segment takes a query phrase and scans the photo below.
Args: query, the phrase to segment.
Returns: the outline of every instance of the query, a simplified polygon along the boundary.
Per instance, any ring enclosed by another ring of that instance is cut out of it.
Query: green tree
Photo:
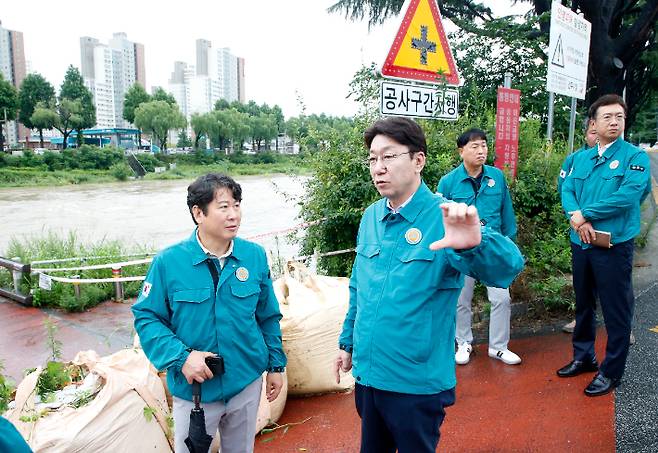
[[[40,147],[44,148],[43,130],[49,130],[55,127],[59,119],[57,112],[52,107],[48,107],[55,101],[51,101],[51,104],[47,104],[43,102],[39,102],[36,106],[30,119],[31,128],[35,128],[39,131],[40,143]]]
[[[179,148],[182,148],[191,147],[193,144],[191,140],[187,135],[186,131],[182,129],[179,133],[178,138],[177,145],[175,145]]]
[[[130,123],[134,125],[135,110],[140,104],[151,101],[151,97],[139,83],[136,83],[129,88],[124,97],[123,114],[123,118]]]
[[[38,129],[40,138],[40,146],[44,147],[43,136],[43,130],[52,128],[54,123],[52,114],[47,118],[42,115],[37,115],[38,124],[32,121],[32,117],[38,105],[54,105],[55,101],[55,91],[52,85],[40,74],[35,73],[27,75],[21,84],[18,97],[19,101],[19,121],[30,129]]]
[[[0,127],[0,152],[4,151],[4,130],[5,120],[10,121],[17,117],[16,116],[18,105],[18,95],[14,86],[9,82],[5,80],[0,72],[0,120],[3,127]]]
[[[165,151],[168,131],[172,129],[180,129],[186,127],[186,120],[175,103],[171,104],[165,101],[159,100],[154,100],[140,105],[135,111],[135,125],[143,130],[148,131],[152,134],[153,139],[157,140],[161,149]]]
[[[161,87],[157,87],[154,91],[151,97],[151,100],[160,101],[164,101],[171,105],[177,105],[176,101],[172,94],[168,93]]]
[[[83,124],[85,124],[84,113],[81,100],[79,99],[72,100],[67,98],[60,98],[55,111],[57,117],[54,126],[63,136],[63,149],[68,148],[68,139],[71,133],[76,130],[80,130],[84,127]],[[42,117],[47,118],[47,114],[44,112]],[[80,146],[82,142],[78,141],[78,145]]]
[[[209,132],[211,129],[212,118],[210,113],[203,114],[195,113],[191,116],[190,123],[194,133],[194,148],[197,149],[199,148],[199,142],[201,139],[209,136]]]
[[[208,121],[209,126],[208,133],[212,140],[213,146],[224,150],[227,146],[227,141],[231,138],[237,119],[238,112],[232,109],[226,110],[218,110],[208,113]]]
[[[78,133],[78,146],[81,146],[84,142],[82,138],[82,130],[86,128],[92,128],[96,123],[96,110],[93,101],[92,95],[88,88],[84,85],[84,81],[78,69],[72,65],[70,65],[65,75],[59,94],[60,102],[65,99],[78,102],[79,106],[76,115],[76,119],[74,128]]]
[[[227,100],[223,99],[218,99],[220,100],[217,100],[214,106],[214,110],[226,110],[232,107],[231,106],[230,104]]]
[[[251,133],[252,143],[256,145],[251,148],[261,150],[264,141],[266,145],[266,149],[269,149],[269,142],[277,136],[277,129],[276,120],[272,114],[260,113],[259,115],[251,116],[249,122]]]
[[[123,118],[131,124],[134,124],[135,110],[140,104],[151,101],[151,98],[140,83],[135,83],[126,93],[124,98],[123,113]],[[141,147],[142,139],[140,130],[138,134],[138,147]]]

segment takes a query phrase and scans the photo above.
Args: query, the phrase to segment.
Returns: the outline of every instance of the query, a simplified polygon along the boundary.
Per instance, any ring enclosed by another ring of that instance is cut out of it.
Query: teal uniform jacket
[[[440,179],[437,190],[444,198],[469,205],[476,205],[482,224],[514,240],[517,232],[517,226],[511,198],[503,172],[497,168],[487,165],[483,165],[483,176],[481,186],[476,194],[463,163]]]
[[[136,303],[132,308],[135,317],[134,325],[146,355],[158,370],[167,370],[167,384],[173,396],[192,401],[192,386],[187,383],[181,369],[189,354],[187,348],[219,354],[224,358],[225,374],[202,383],[202,398],[203,402],[227,401],[256,379],[266,370],[276,370],[286,365],[279,322],[281,318],[278,302],[273,291],[265,251],[261,246],[239,238],[234,239],[233,252],[226,260],[220,274],[218,288],[215,295],[212,276],[206,262],[207,257],[197,241],[196,229],[188,239],[165,249],[154,258]]]
[[[586,145],[579,149],[574,152],[567,155],[561,167],[560,172],[558,176],[557,183],[557,190],[559,195],[561,195],[561,192],[564,181],[571,172],[572,167],[574,159],[577,153],[584,151],[588,149]]]
[[[362,217],[357,238],[356,256],[350,281],[350,301],[339,342],[341,349],[352,350],[353,375],[359,384],[382,390],[411,394],[435,394],[456,386],[454,353],[455,323],[457,299],[463,285],[463,272],[491,286],[507,288],[523,267],[524,262],[519,249],[510,239],[486,227],[482,227],[482,243],[476,247],[460,252],[449,249],[433,251],[428,248],[431,243],[445,237],[440,204],[448,200],[432,193],[423,182],[408,204],[397,214],[392,214],[386,206],[386,199],[382,199],[369,206]]]
[[[3,417],[0,417],[0,452],[5,453],[32,453],[32,450],[13,424]]]
[[[607,148],[600,159],[597,146],[575,155],[572,172],[565,179],[561,194],[564,211],[568,213],[579,210],[587,221],[591,222],[595,230],[610,232],[612,244],[628,241],[634,238],[640,231],[640,204],[651,191],[650,164],[648,154],[620,138]],[[571,229],[570,238],[572,242],[585,248],[592,247],[582,243],[576,232]]]

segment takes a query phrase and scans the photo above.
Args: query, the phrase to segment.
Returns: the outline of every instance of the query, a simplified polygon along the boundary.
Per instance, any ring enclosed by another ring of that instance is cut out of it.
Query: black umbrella
[[[204,409],[200,407],[201,393],[201,384],[195,381],[193,382],[193,399],[195,406],[191,411],[188,436],[184,441],[191,453],[207,453],[213,440],[213,437],[207,434],[206,430]]]

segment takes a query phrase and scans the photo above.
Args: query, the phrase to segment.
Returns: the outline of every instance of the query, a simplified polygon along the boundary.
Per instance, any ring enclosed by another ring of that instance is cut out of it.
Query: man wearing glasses
[[[598,396],[607,394],[620,384],[624,371],[628,353],[634,302],[632,277],[634,238],[640,231],[640,205],[651,189],[649,159],[646,153],[621,138],[625,128],[626,105],[621,96],[610,94],[601,97],[590,106],[589,113],[598,137],[598,146],[575,155],[571,172],[565,179],[561,193],[563,208],[570,218],[573,279],[576,301],[576,323],[573,334],[573,361],[557,371],[559,377],[571,377],[587,372],[599,371],[584,391],[587,396]],[[599,368],[594,348],[596,329],[596,307],[595,296],[598,292],[608,337],[605,358]],[[611,247],[598,246],[593,243],[602,232],[610,233]]]
[[[517,247],[511,240],[492,229],[481,226],[476,208],[462,203],[453,203],[433,193],[422,180],[421,173],[426,161],[426,139],[419,125],[410,119],[391,117],[374,123],[363,135],[369,155],[366,161],[374,185],[383,198],[369,206],[362,217],[357,237],[356,256],[350,281],[350,301],[339,342],[339,352],[335,364],[336,380],[340,381],[340,371],[346,372],[351,369],[356,381],[355,392],[356,409],[361,419],[361,453],[433,453],[438,443],[440,426],[445,416],[444,408],[454,404],[456,384],[454,350],[456,301],[463,284],[463,273],[495,286],[507,287],[523,268],[523,259]]]

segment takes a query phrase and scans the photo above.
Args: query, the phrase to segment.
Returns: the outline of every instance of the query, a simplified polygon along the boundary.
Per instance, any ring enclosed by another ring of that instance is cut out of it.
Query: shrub
[[[122,163],[117,163],[110,167],[110,172],[116,179],[120,181],[124,181],[128,179],[128,177],[132,175],[132,171],[128,165],[124,162],[120,162]]]

